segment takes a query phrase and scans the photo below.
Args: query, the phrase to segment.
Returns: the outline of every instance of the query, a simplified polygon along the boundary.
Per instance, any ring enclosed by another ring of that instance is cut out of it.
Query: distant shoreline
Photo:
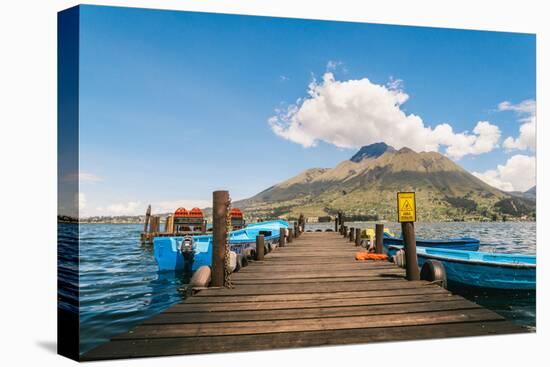
[[[503,223],[507,222],[520,223],[536,223],[536,220],[532,219],[525,220],[519,219],[510,219],[505,221],[492,221],[488,220],[484,221],[478,220],[467,220],[463,221],[453,220],[429,221],[418,221],[415,223]],[[57,223],[68,223],[94,225],[102,225],[106,224],[117,225],[127,225],[144,224],[144,222],[107,222],[109,221],[101,222],[89,222],[85,221],[75,222],[61,222],[61,221]],[[380,220],[378,221],[348,221],[351,223],[358,223],[362,222],[367,223],[387,223],[389,222],[394,223],[398,221]],[[329,224],[333,222],[316,222],[314,223],[305,223],[311,225],[317,225],[325,223]]]

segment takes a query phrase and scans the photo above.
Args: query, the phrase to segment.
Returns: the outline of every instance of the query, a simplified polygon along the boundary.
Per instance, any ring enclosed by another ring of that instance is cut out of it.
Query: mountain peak
[[[407,147],[403,147],[397,151],[399,152],[397,153],[402,154],[409,153],[413,153],[415,152],[411,149]]]
[[[357,163],[366,158],[376,158],[382,155],[387,152],[395,152],[395,149],[383,142],[379,142],[361,147],[359,151],[351,157],[351,161]]]

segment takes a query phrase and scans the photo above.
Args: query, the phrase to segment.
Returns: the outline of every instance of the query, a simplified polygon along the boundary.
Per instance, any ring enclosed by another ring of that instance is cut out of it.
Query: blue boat
[[[480,243],[479,239],[467,237],[461,237],[459,238],[451,238],[438,240],[432,239],[425,239],[417,238],[416,243],[417,247],[422,247],[442,249],[450,249],[471,251],[475,251],[479,250]],[[386,253],[388,250],[389,246],[404,246],[403,238],[394,237],[385,232],[384,235],[383,244]]]
[[[193,272],[203,265],[211,266],[212,252],[212,234],[207,235],[163,237],[155,237],[153,242],[154,244],[154,255],[160,271],[176,271],[187,270]],[[280,227],[289,228],[288,222],[281,220],[262,222],[250,224],[243,229],[230,232],[230,250],[235,252],[238,257],[249,256],[251,251],[256,249],[256,236],[263,234],[266,245],[273,247],[277,246],[280,234]]]
[[[491,289],[512,290],[536,290],[536,255],[506,254],[472,251],[467,251],[417,247],[417,254],[419,269],[428,260],[436,260],[443,264],[449,285],[454,285]],[[391,246],[388,253],[393,254],[403,246]]]

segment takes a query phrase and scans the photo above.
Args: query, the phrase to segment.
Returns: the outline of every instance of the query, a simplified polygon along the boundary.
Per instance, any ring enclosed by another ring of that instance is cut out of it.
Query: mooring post
[[[169,233],[170,231],[170,220],[171,216],[167,216],[165,220],[164,232]]]
[[[383,247],[384,229],[384,225],[382,224],[376,224],[375,227],[375,252],[380,254],[383,253]]]
[[[154,233],[156,230],[156,216],[150,216],[149,222],[149,233]]]
[[[264,251],[265,247],[264,242],[264,235],[260,235],[256,236],[256,260],[258,261],[262,261],[264,258]]]
[[[336,216],[334,220],[335,224],[335,228],[334,231],[337,232],[338,232],[338,219]]]
[[[360,246],[361,242],[361,228],[356,228],[355,231],[355,244],[356,246]]]
[[[175,216],[171,215],[167,218],[169,218],[169,225],[168,229],[169,233],[174,233],[174,217]]]
[[[350,228],[349,237],[349,242],[354,242],[355,228],[353,227]]]
[[[281,247],[285,247],[285,235],[286,229],[284,227],[280,227],[279,245]]]
[[[305,223],[306,221],[304,216],[302,212],[299,217],[298,226],[299,226],[299,230],[300,234],[305,231]]]
[[[341,211],[339,211],[338,214],[338,222],[340,230],[339,229],[340,234],[343,234],[343,225],[344,227],[343,215]]]
[[[147,232],[148,227],[150,219],[151,211],[151,205],[148,205],[145,216],[145,220],[143,232]]]
[[[289,243],[293,242],[294,233],[293,228],[289,228],[288,231],[289,231],[288,234],[287,242]]]
[[[225,283],[225,249],[227,237],[227,211],[229,200],[229,195],[228,191],[213,191],[213,209],[212,213],[213,217],[212,226],[213,226],[212,251],[212,264],[211,287],[222,287]]]
[[[294,222],[294,238],[297,238],[299,235],[299,226],[297,222]]]
[[[414,226],[414,222],[402,222],[402,232],[405,245],[406,267],[406,276],[407,280],[420,280],[419,271],[417,260],[416,243]]]

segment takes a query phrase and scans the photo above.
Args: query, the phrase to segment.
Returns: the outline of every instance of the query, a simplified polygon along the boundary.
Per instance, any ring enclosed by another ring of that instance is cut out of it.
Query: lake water
[[[77,284],[76,267],[70,262],[75,260],[75,254],[70,250],[76,244],[71,239],[71,231],[75,231],[76,225],[59,225],[61,282],[68,291],[60,295],[61,306],[70,310],[76,310],[78,290],[80,294],[80,348],[83,353],[119,334],[127,331],[140,322],[162,311],[171,305],[180,301],[184,296],[182,289],[188,282],[190,275],[168,272],[158,273],[151,245],[141,245],[139,238],[142,225],[80,224],[80,285]],[[479,238],[482,243],[481,251],[536,253],[535,223],[470,223],[454,222],[450,223],[415,223],[416,232],[418,237],[435,238],[469,236]],[[517,322],[534,328],[536,321],[535,293],[474,292],[467,290],[452,290]],[[311,230],[333,228],[333,222],[308,225]],[[400,235],[400,226],[396,223],[386,224],[396,235]],[[373,227],[374,223],[348,223],[352,226]]]

